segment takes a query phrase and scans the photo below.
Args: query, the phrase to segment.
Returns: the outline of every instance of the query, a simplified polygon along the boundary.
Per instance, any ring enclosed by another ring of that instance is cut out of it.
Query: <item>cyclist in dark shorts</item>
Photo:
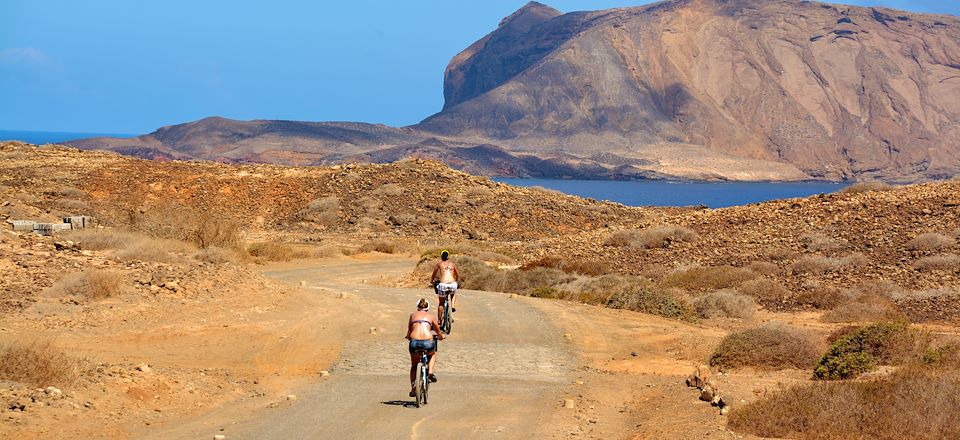
[[[406,337],[409,341],[409,350],[411,357],[410,379],[411,385],[410,397],[415,397],[415,382],[420,355],[417,350],[426,350],[429,357],[428,368],[428,377],[431,382],[436,382],[437,378],[433,373],[436,360],[436,342],[435,337],[441,340],[444,339],[435,316],[429,312],[429,302],[421,297],[417,304],[417,311],[410,315],[408,323],[408,331]]]

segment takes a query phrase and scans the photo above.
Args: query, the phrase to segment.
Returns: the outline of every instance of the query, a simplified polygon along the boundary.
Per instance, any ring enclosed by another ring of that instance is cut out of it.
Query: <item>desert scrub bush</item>
[[[54,205],[61,210],[68,212],[77,214],[89,211],[90,207],[87,203],[80,200],[72,199],[59,199],[53,203]]]
[[[778,390],[732,411],[729,415],[728,425],[736,431],[764,437],[808,439],[951,439],[960,438],[960,398],[960,374],[956,371],[934,371],[928,368],[908,367],[895,372],[889,376],[869,381],[814,382]]]
[[[390,229],[383,221],[372,217],[365,216],[359,219],[356,223],[357,228],[361,230],[367,230],[375,232],[385,232]]]
[[[49,288],[49,292],[57,296],[72,296],[90,299],[102,299],[117,296],[123,292],[124,282],[123,276],[118,272],[110,270],[94,269],[88,269],[82,272],[66,275]]]
[[[672,242],[691,242],[696,240],[697,234],[693,231],[687,228],[678,226],[657,226],[643,229],[628,229],[616,232],[612,234],[605,240],[604,244],[608,246],[642,248],[661,248],[669,246]]]
[[[845,187],[837,192],[841,194],[857,194],[874,191],[887,191],[896,189],[896,186],[878,181],[866,181],[862,182],[858,182],[849,186]]]
[[[953,254],[941,254],[939,255],[924,257],[918,260],[914,265],[917,270],[927,272],[937,270],[946,271],[960,269],[960,256]]]
[[[769,369],[782,369],[786,368],[805,369],[809,368],[817,361],[818,349],[813,336],[806,331],[780,324],[768,324],[763,326],[729,334],[720,343],[710,356],[709,365],[724,369],[751,367]]]
[[[873,370],[879,365],[895,365],[903,363],[917,353],[917,345],[920,341],[920,335],[909,327],[909,323],[905,321],[890,321],[865,325],[839,337],[817,363],[814,369],[813,378],[823,380],[848,379]]]
[[[756,304],[754,298],[748,295],[738,293],[732,290],[720,290],[700,295],[694,299],[693,305],[699,317],[704,318],[716,318],[720,317],[739,318],[751,318],[754,314],[756,310]]]
[[[652,314],[670,318],[694,322],[698,319],[696,311],[688,299],[683,295],[683,291],[678,289],[661,289],[654,286],[631,283],[623,286],[612,293],[607,301],[606,306],[617,309],[623,309]]]
[[[69,386],[73,384],[81,377],[92,372],[95,367],[90,360],[81,358],[73,358],[54,346],[50,341],[42,340],[32,340],[28,341],[13,341],[0,344],[0,380],[17,382],[35,387],[60,386]]]
[[[466,192],[467,197],[472,199],[493,197],[494,195],[493,191],[486,187],[480,186],[476,186],[468,189]]]
[[[289,261],[295,259],[299,259],[314,258],[318,256],[317,249],[311,246],[286,243],[272,242],[255,242],[247,245],[246,251],[250,256],[267,261]]]
[[[844,303],[848,298],[845,292],[838,287],[822,285],[818,284],[806,285],[796,296],[796,303],[800,305],[811,306],[817,309],[826,310],[832,309]]]
[[[244,260],[244,257],[240,253],[233,249],[212,246],[205,249],[201,249],[192,255],[194,259],[200,262],[215,264],[238,263]]]
[[[219,217],[213,213],[193,208],[167,204],[155,206],[142,212],[135,210],[128,211],[127,222],[132,230],[144,233],[152,237],[172,239],[189,242],[201,248],[214,246],[240,249],[242,241],[240,223],[231,219]]]
[[[841,258],[834,258],[817,255],[807,255],[797,260],[791,267],[794,274],[804,274],[821,275],[825,273],[845,269],[861,267],[869,263],[868,258],[861,253],[853,253]]]
[[[380,196],[393,197],[400,196],[404,194],[404,189],[401,185],[394,183],[388,183],[383,185],[382,185],[372,191],[372,194]]]
[[[716,290],[735,287],[744,282],[756,278],[757,274],[748,269],[725,265],[721,266],[697,266],[672,272],[664,277],[660,282],[667,287],[677,287],[694,291]]]
[[[558,269],[565,272],[586,275],[597,276],[606,274],[608,270],[607,266],[600,262],[594,261],[568,260],[557,257],[546,257],[524,264],[520,270],[528,270],[537,267],[545,267]]]
[[[956,244],[956,240],[952,237],[937,233],[923,233],[907,242],[906,246],[908,250],[936,251],[953,248]]]
[[[389,254],[394,254],[403,252],[403,245],[396,241],[385,239],[377,239],[369,242],[360,247],[360,252],[377,252]]]
[[[101,229],[97,228],[68,231],[62,234],[63,238],[77,242],[83,250],[113,250],[115,256],[123,260],[134,260],[165,263],[174,261],[178,258],[177,254],[185,254],[193,252],[195,248],[190,244],[179,240],[155,238],[139,232],[133,232],[108,228]]]
[[[755,279],[746,281],[739,285],[736,290],[741,293],[755,298],[758,303],[767,306],[784,303],[791,295],[791,292],[779,282],[768,278],[759,277]]]
[[[890,300],[884,297],[877,295],[863,295],[836,306],[822,315],[821,320],[825,322],[840,323],[859,322],[882,321],[890,321],[905,320],[907,317],[897,310],[896,305]]]
[[[421,253],[419,262],[438,260],[442,250],[448,250],[455,261],[460,256],[469,256],[480,260],[498,263],[504,265],[514,265],[518,262],[511,256],[481,248],[469,243],[452,243],[441,247],[432,247],[428,248]]]
[[[300,211],[299,215],[303,220],[327,226],[331,226],[335,224],[339,221],[340,199],[335,196],[326,196],[311,201],[304,210]]]
[[[817,252],[835,250],[839,249],[843,247],[842,243],[838,240],[818,233],[810,233],[812,234],[807,234],[802,237],[802,241],[806,249],[810,251]]]
[[[752,261],[745,267],[748,269],[758,274],[763,275],[771,275],[777,273],[779,270],[779,266],[774,263],[762,261]]]

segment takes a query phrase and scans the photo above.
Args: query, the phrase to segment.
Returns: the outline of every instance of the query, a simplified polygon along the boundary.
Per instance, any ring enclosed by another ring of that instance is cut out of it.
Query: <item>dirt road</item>
[[[296,399],[281,401],[276,407],[256,409],[246,414],[226,409],[195,423],[169,431],[150,433],[157,438],[173,435],[196,438],[217,433],[221,426],[229,439],[306,438],[368,439],[377,438],[536,438],[553,436],[552,418],[561,411],[564,386],[570,383],[569,373],[575,362],[562,333],[540,311],[501,293],[463,291],[451,336],[441,343],[437,367],[438,382],[430,386],[430,404],[418,409],[412,406],[407,376],[409,359],[404,338],[407,318],[418,298],[428,293],[427,289],[405,289],[381,287],[371,282],[381,277],[397,278],[410,272],[414,264],[409,260],[369,261],[331,260],[311,266],[282,268],[266,271],[266,275],[307,289],[318,295],[342,297],[343,311],[328,322],[319,322],[315,325],[341,325],[343,337],[341,355],[327,378],[317,378],[312,385],[296,391]],[[247,420],[243,422],[229,421],[236,416]]]

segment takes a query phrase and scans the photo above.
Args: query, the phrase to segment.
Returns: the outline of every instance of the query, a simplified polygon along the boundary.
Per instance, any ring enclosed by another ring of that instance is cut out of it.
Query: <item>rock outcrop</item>
[[[95,139],[72,142],[84,148],[105,148],[152,159],[197,158],[236,162],[265,162],[300,165],[345,160],[382,160],[422,146],[422,142],[435,139],[448,147],[430,146],[432,157],[461,158],[479,145],[496,154],[486,161],[451,161],[475,173],[491,175],[540,175],[551,177],[647,178],[651,176],[735,180],[776,180],[878,178],[893,180],[937,179],[957,175],[960,165],[960,21],[957,17],[789,0],[672,0],[639,7],[563,14],[533,1],[501,21],[499,27],[451,59],[444,76],[444,108],[415,126],[399,128],[357,123],[317,123],[286,121],[233,121],[217,117],[170,127],[133,139]],[[544,174],[548,167],[532,171],[524,163],[530,156],[578,168]],[[622,173],[617,168],[624,159],[637,169]],[[619,158],[613,162],[595,159],[606,154]]]

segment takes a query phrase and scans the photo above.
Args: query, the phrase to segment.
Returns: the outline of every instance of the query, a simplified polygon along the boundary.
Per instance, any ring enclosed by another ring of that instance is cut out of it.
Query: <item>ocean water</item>
[[[15,140],[35,144],[60,143],[72,140],[93,137],[134,137],[135,135],[125,134],[103,133],[54,132],[34,131],[0,130],[0,140],[6,141]]]
[[[772,182],[737,182],[703,183],[652,181],[617,181],[498,178],[496,181],[518,186],[539,186],[582,197],[617,202],[631,206],[688,206],[703,205],[713,208],[741,205],[777,199],[804,197],[817,194],[835,192],[850,183],[806,182],[776,183]]]

